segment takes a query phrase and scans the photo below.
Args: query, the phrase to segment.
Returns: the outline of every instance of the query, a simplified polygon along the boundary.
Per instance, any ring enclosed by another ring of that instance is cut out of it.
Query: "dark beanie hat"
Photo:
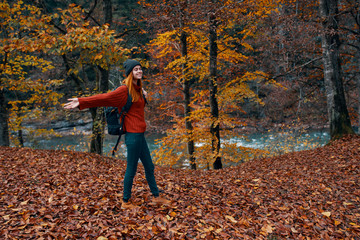
[[[141,66],[140,62],[137,61],[132,59],[129,59],[125,61],[123,65],[125,69],[125,73],[127,77],[132,71],[135,66],[139,65]]]

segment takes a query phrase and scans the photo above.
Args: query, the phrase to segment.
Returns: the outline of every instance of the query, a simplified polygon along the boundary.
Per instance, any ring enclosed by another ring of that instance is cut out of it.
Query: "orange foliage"
[[[172,2],[167,3],[160,1],[147,6],[157,13],[166,15],[165,21],[172,24],[171,30],[162,24],[156,38],[152,40],[148,46],[149,52],[156,61],[157,67],[161,72],[161,76],[157,77],[155,82],[156,90],[156,96],[153,100],[157,101],[173,124],[172,129],[167,131],[167,136],[159,141],[160,148],[155,151],[155,158],[160,164],[171,165],[178,164],[180,160],[185,161],[190,158],[185,150],[186,143],[191,139],[196,143],[195,154],[198,165],[202,167],[212,166],[213,158],[211,148],[211,135],[208,128],[213,122],[210,113],[207,84],[209,72],[209,49],[207,14],[213,10],[218,17],[218,24],[217,28],[218,36],[217,44],[218,48],[218,98],[220,113],[219,120],[214,123],[220,125],[223,140],[221,154],[226,162],[246,160],[257,155],[255,150],[243,149],[235,144],[229,142],[230,138],[238,136],[233,129],[246,124],[231,116],[234,111],[243,112],[239,104],[247,99],[263,104],[257,96],[249,87],[249,83],[268,80],[267,75],[260,70],[248,71],[240,68],[245,63],[252,63],[251,53],[255,50],[246,40],[256,35],[253,19],[260,16],[264,17],[277,9],[276,1],[269,3],[265,1],[261,4],[249,2],[241,4],[236,1],[224,1],[217,10],[216,3],[209,1],[191,2],[177,1],[177,5]],[[193,123],[193,132],[185,132],[185,123],[182,90],[183,81],[194,81],[190,90],[192,97],[191,101],[192,112],[188,119]],[[181,57],[181,47],[180,36],[183,32],[187,35],[187,57]],[[169,8],[180,15],[176,16],[168,14]],[[244,4],[251,7],[244,12]],[[241,26],[241,32],[234,34]]]

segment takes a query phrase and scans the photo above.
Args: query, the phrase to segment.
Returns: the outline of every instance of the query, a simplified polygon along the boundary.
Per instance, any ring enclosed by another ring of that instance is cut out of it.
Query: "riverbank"
[[[45,239],[49,238],[68,239],[246,239],[358,239],[360,235],[360,138],[356,136],[342,139],[320,148],[288,154],[277,157],[246,162],[238,166],[219,170],[187,170],[156,167],[155,173],[158,184],[164,195],[172,201],[171,206],[152,206],[143,168],[140,164],[134,183],[132,202],[139,207],[133,210],[122,210],[120,206],[125,168],[125,162],[118,159],[103,157],[96,154],[62,151],[0,147],[0,235],[2,239]]]

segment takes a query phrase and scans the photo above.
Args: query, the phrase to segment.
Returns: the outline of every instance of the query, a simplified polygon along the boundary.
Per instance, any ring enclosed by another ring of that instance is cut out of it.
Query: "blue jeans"
[[[130,200],[133,181],[136,174],[138,162],[139,158],[144,166],[145,171],[146,179],[150,188],[151,192],[155,197],[159,196],[159,191],[156,182],[154,174],[154,165],[152,161],[149,149],[147,143],[145,139],[144,133],[126,133],[125,138],[125,143],[127,147],[127,166],[124,181],[124,189],[123,200],[126,201]]]

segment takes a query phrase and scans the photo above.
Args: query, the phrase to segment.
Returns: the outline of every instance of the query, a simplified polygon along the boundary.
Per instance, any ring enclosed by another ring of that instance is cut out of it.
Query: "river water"
[[[322,146],[328,142],[330,138],[328,132],[320,131],[309,131],[311,132],[299,134],[296,136],[290,133],[258,133],[246,135],[241,138],[233,138],[227,141],[235,143],[239,146],[262,149],[268,146],[283,145],[294,145],[293,150],[294,151],[306,150],[315,147]],[[30,142],[26,142],[25,147],[29,147],[37,149],[47,149],[66,150],[88,152],[90,140],[90,135],[72,135],[71,136],[55,137],[48,139],[34,139]],[[103,148],[104,155],[111,156],[111,151],[115,144],[117,139],[117,136],[106,135],[104,143],[104,150]],[[147,134],[146,138],[151,152],[158,147],[156,144],[155,140],[160,138],[165,135],[153,134]],[[126,148],[124,142],[124,137],[123,135],[117,152],[123,152],[126,156]],[[289,143],[289,139],[292,139],[293,143]]]

